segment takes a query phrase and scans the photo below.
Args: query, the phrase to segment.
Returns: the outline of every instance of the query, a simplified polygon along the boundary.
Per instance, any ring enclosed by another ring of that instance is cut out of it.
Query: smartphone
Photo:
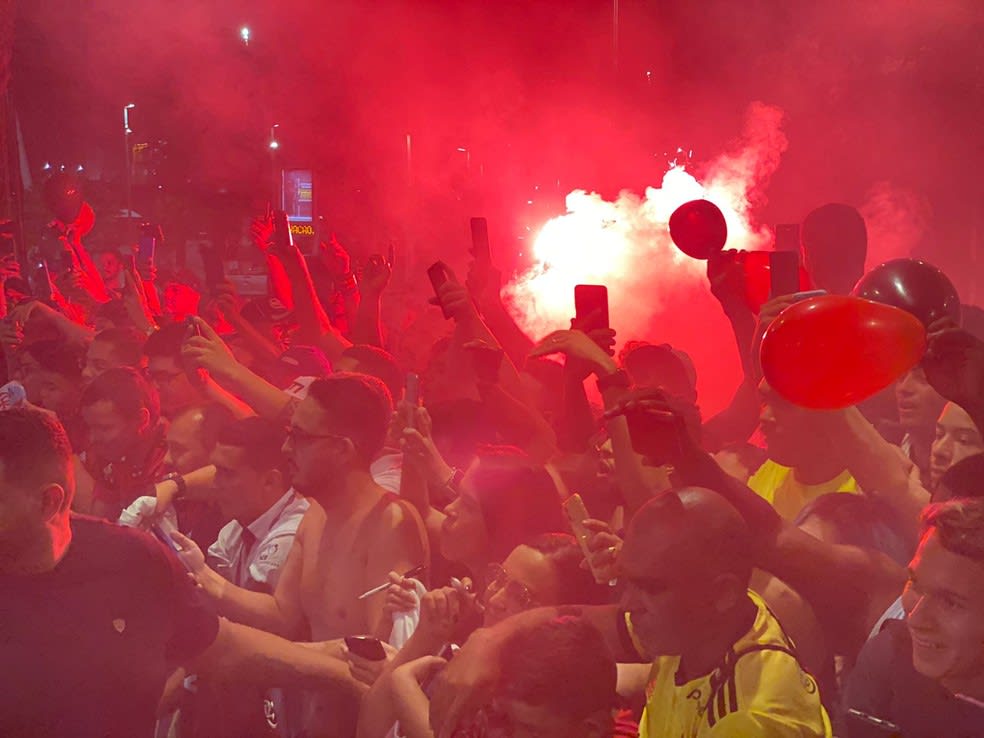
[[[273,214],[274,236],[274,248],[281,253],[286,253],[293,247],[293,242],[287,212],[282,210],[276,210]]]
[[[53,284],[46,259],[41,259],[37,264],[34,279],[34,289],[39,300],[46,301],[50,301],[54,292]]]
[[[774,298],[783,295],[792,295],[800,290],[799,270],[799,251],[780,251],[776,250],[769,254],[770,282],[770,297]]]
[[[426,678],[420,685],[423,692],[428,698],[432,698],[432,693],[436,684],[437,678],[443,669],[438,669]],[[438,657],[443,659],[448,662],[452,660],[459,649],[455,644],[448,643],[443,645],[437,654]]]
[[[199,250],[202,260],[206,285],[211,288],[225,281],[224,264],[220,254],[215,246],[203,246],[199,245]]]
[[[562,506],[576,538],[580,546],[585,559],[588,563],[596,582],[600,584],[607,584],[608,580],[600,576],[591,565],[591,557],[588,543],[592,532],[583,525],[583,520],[591,518],[582,499],[579,494],[575,493],[562,502]]]
[[[581,330],[608,329],[609,324],[608,290],[604,285],[593,285],[581,284],[574,287],[575,306],[575,317]],[[584,322],[591,316],[590,325]]]
[[[411,372],[406,375],[404,401],[408,405],[407,414],[405,421],[406,425],[411,428],[415,427],[415,410],[419,403],[419,376],[415,373]]]
[[[427,273],[435,293],[440,302],[439,289],[450,280],[450,271],[446,264],[441,261],[437,261],[428,268]],[[443,304],[441,304],[442,313],[445,319],[449,319],[452,317],[447,311]]]
[[[488,227],[486,218],[482,217],[472,217],[470,221],[472,244],[471,253],[476,262],[487,264],[491,264],[491,256],[488,232]]]
[[[202,334],[201,329],[195,319],[195,316],[188,316],[185,321],[187,327],[193,330],[193,334],[200,337]]]
[[[162,519],[157,523],[153,524],[150,529],[154,536],[174,552],[178,559],[188,572],[192,572],[191,568],[181,555],[183,550],[175,543],[169,532],[174,529],[173,525]]]
[[[386,655],[381,643],[378,639],[367,636],[349,636],[344,638],[345,645],[351,652],[361,657],[371,661],[381,661],[385,659]]]
[[[138,241],[138,248],[137,255],[140,263],[149,266],[153,265],[155,257],[156,251],[157,240],[155,236],[145,233]]]
[[[792,224],[777,224],[775,230],[775,240],[774,251],[792,251],[799,252],[800,248],[800,226],[797,222]]]
[[[635,407],[626,411],[625,415],[634,452],[643,456],[651,463],[659,466],[677,462],[683,453],[681,434],[687,432],[680,417],[671,412]]]

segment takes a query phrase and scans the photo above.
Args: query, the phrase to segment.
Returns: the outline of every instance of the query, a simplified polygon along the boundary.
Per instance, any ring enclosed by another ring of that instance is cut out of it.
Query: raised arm
[[[382,348],[384,344],[383,329],[380,316],[382,295],[389,283],[392,275],[392,267],[383,255],[376,254],[369,257],[361,281],[361,301],[355,313],[351,329],[351,338],[354,343],[372,345]]]
[[[201,334],[187,338],[182,348],[182,357],[194,366],[204,368],[220,387],[244,401],[259,415],[273,419],[281,419],[291,403],[291,397],[237,361],[229,348],[206,321],[196,317],[194,321]]]

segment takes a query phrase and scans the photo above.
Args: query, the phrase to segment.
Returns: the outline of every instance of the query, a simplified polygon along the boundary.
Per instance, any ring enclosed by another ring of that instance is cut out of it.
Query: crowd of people
[[[982,737],[984,730],[984,344],[967,305],[962,325],[947,319],[931,326],[925,358],[878,397],[845,409],[815,410],[795,405],[765,382],[757,357],[764,332],[799,295],[775,295],[756,312],[744,301],[739,262],[726,252],[708,260],[709,284],[733,327],[745,375],[728,408],[713,417],[701,416],[695,366],[682,348],[618,336],[598,313],[578,316],[546,337],[526,337],[500,296],[500,274],[478,255],[463,282],[449,272],[433,298],[449,321],[417,375],[400,349],[400,326],[383,324],[391,264],[380,254],[359,270],[334,238],[306,257],[264,217],[255,219],[250,236],[270,268],[270,295],[244,301],[229,283],[159,285],[154,266],[130,248],[89,254],[71,211],[57,214],[63,258],[38,296],[11,252],[0,261],[3,367],[0,422],[0,735],[150,738],[533,736],[541,738],[814,736]],[[852,207],[828,204],[803,223],[801,255],[815,288],[845,295],[862,276],[866,246],[864,222]]]

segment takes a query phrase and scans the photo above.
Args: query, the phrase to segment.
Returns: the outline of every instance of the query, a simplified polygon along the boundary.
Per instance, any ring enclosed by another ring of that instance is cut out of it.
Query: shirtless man
[[[359,601],[357,595],[386,580],[390,571],[404,571],[429,562],[426,533],[414,508],[380,487],[371,478],[369,464],[383,446],[393,409],[389,393],[379,380],[365,375],[339,374],[312,383],[307,397],[295,409],[285,448],[295,489],[313,502],[303,519],[273,595],[263,594],[235,587],[196,558],[193,562],[200,584],[215,602],[219,613],[234,621],[286,636],[323,641],[356,634],[372,634],[386,639],[390,626],[383,614],[384,596]],[[357,705],[341,703],[331,695],[319,694],[307,700],[304,723],[307,736],[340,736],[353,734]]]

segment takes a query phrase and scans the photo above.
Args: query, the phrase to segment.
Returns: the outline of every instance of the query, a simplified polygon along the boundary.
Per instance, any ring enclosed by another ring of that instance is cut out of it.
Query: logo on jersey
[[[117,618],[112,621],[113,628],[117,633],[122,634],[126,627],[126,621],[122,618]]]

